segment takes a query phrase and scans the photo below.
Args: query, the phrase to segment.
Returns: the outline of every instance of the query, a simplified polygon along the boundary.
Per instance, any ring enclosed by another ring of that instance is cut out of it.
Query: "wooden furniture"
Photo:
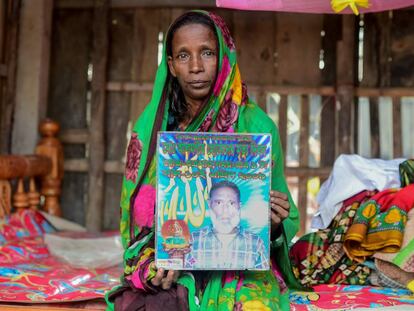
[[[61,190],[61,183],[63,176],[63,152],[62,145],[57,138],[57,134],[59,130],[59,125],[55,122],[51,120],[44,120],[40,126],[40,131],[42,138],[38,144],[35,151],[35,155],[0,155],[0,217],[10,214],[13,209],[18,210],[29,208],[34,209],[40,208],[48,213],[61,217],[61,211],[59,201]],[[15,189],[14,194],[12,194],[13,185]],[[40,187],[36,186],[40,183]]]

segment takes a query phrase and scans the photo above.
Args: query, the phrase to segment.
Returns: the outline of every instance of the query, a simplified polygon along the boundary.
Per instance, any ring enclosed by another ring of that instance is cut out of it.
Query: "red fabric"
[[[414,206],[414,184],[412,184],[400,189],[387,189],[379,192],[370,199],[376,201],[381,212],[385,212],[386,211],[393,206],[396,206],[402,210],[408,213]]]

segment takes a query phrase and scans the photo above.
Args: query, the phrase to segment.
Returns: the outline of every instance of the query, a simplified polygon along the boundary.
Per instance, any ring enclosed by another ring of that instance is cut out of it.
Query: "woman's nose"
[[[191,57],[190,62],[190,71],[194,73],[197,73],[203,71],[203,65],[202,60],[200,56],[193,56],[195,57]]]

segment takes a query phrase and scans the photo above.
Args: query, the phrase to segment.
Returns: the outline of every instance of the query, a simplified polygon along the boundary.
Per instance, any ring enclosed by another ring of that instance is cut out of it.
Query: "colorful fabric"
[[[119,284],[119,274],[122,268],[116,267],[105,269],[76,269],[49,256],[50,257],[18,263],[14,262],[0,264],[0,301],[7,302],[60,302],[79,301],[99,298],[103,298],[106,292],[114,286]]]
[[[120,231],[125,249],[124,282],[133,288],[138,282],[132,283],[133,275],[140,278],[140,287],[149,292],[155,291],[147,281],[155,274],[150,268],[154,257],[147,254],[153,253],[154,240],[155,170],[154,153],[156,144],[155,140],[157,131],[167,129],[169,105],[166,93],[170,86],[166,50],[164,46],[163,58],[157,70],[152,97],[150,102],[134,126],[127,154],[127,161],[121,196],[121,218]],[[237,63],[235,45],[223,20],[214,14],[202,11],[196,11],[209,17],[215,24],[219,47],[218,60],[218,72],[213,92],[200,112],[185,130],[191,132],[198,131],[207,132],[272,133],[272,160],[274,164],[272,172],[272,188],[288,194],[291,208],[289,218],[284,220],[282,229],[283,243],[273,250],[278,254],[277,259],[284,263],[279,267],[289,283],[297,285],[287,258],[287,241],[291,240],[299,228],[298,212],[289,193],[283,172],[283,161],[280,141],[277,129],[272,120],[254,103],[248,99],[247,90],[242,81]],[[241,282],[238,272],[227,282],[222,283],[223,273],[217,272],[211,277],[201,298],[201,310],[233,310],[233,304],[259,300],[270,310],[277,310],[281,302],[278,283],[275,275],[270,272],[258,273],[251,272],[245,273]],[[195,280],[184,273],[177,282],[188,289],[190,310],[199,310],[200,306],[195,303]],[[108,300],[108,309],[114,308],[112,302]],[[284,309],[288,308],[288,300],[284,299]]]
[[[401,269],[397,266],[391,263],[379,259],[375,259],[375,264],[379,277],[380,285],[385,287],[408,288],[408,284],[414,281],[414,272],[407,272]],[[393,287],[390,283],[395,285]]]
[[[414,0],[395,0],[391,1],[383,0],[369,0],[369,7],[359,5],[362,1],[363,4],[367,1],[355,0],[337,0],[333,1],[323,0],[298,0],[292,1],[282,0],[262,1],[240,0],[216,0],[216,4],[218,7],[247,10],[273,11],[290,12],[313,13],[333,13],[335,12],[332,6],[332,1],[334,4],[339,3],[343,3],[347,5],[340,13],[351,14],[355,12],[348,5],[352,3],[358,4],[358,11],[360,13],[386,11],[411,6],[414,4]]]
[[[344,245],[344,250],[350,258],[361,262],[378,251],[389,253],[394,253],[399,251],[402,245],[404,231],[407,220],[407,214],[414,206],[414,183],[401,189],[389,189],[378,193],[360,207],[357,211],[354,221],[345,238]]]
[[[45,219],[41,213],[28,209],[26,209],[12,214],[0,220],[0,264],[3,263],[20,262],[48,257],[49,253],[47,248],[43,241],[42,237],[44,233],[50,233],[56,231],[50,223]]]
[[[370,198],[376,192],[370,191],[364,191],[345,201],[344,201],[341,209],[328,228],[312,233],[307,234],[300,238],[292,247],[289,254],[293,265],[295,275],[302,285],[309,287],[318,284],[352,284],[363,285],[368,284],[368,277],[371,271],[369,268],[351,260],[347,257],[343,249],[343,243],[346,234],[353,221],[358,207]]]
[[[265,249],[263,241],[259,236],[246,232],[239,232],[225,249],[221,242],[216,236],[211,228],[207,227],[193,233],[191,238],[192,248],[192,252],[186,257],[186,266],[188,266],[196,268],[200,266],[209,269],[214,269],[218,266],[225,267],[229,269],[236,267],[247,266],[251,266],[257,269],[262,269],[269,266],[268,259],[265,255]]]
[[[377,252],[372,256],[374,257],[394,264],[403,270],[407,272],[414,272],[414,208],[408,214],[408,219],[405,227],[403,240],[401,248],[397,253],[391,253]]]
[[[56,230],[44,217],[41,213],[34,211],[30,209],[25,209],[12,214],[4,218],[0,219],[0,245],[4,244],[4,243],[24,238],[25,237],[34,237],[41,236],[45,233],[55,232]]]
[[[397,289],[378,287],[350,285],[319,285],[314,287],[314,292],[305,292],[295,291],[290,293],[291,311],[330,310],[354,310],[358,308],[374,308],[396,306],[405,306],[403,310],[411,310],[414,306],[414,297],[408,289]]]
[[[399,167],[400,176],[401,182],[401,187],[404,187],[414,183],[414,159],[410,159],[412,160],[407,160],[400,164]]]

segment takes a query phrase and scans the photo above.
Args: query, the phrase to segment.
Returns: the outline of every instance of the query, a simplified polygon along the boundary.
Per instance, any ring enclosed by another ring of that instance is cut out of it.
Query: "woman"
[[[280,276],[279,267],[287,284],[296,285],[287,255],[288,249],[287,244],[298,230],[298,212],[290,196],[283,173],[283,162],[280,141],[276,127],[267,115],[254,103],[248,99],[246,87],[242,82],[236,59],[235,46],[227,28],[222,19],[215,15],[204,11],[193,11],[182,15],[173,23],[168,31],[163,59],[158,69],[151,101],[135,125],[128,149],[126,170],[121,199],[121,232],[125,250],[125,271],[122,285],[111,292],[107,298],[109,310],[245,310],[269,310],[288,309],[289,305],[284,281]],[[177,271],[157,269],[154,264],[155,160],[156,133],[161,130],[215,132],[272,133],[272,162],[271,220],[272,224],[272,270],[263,272],[246,271],[181,273]]]

